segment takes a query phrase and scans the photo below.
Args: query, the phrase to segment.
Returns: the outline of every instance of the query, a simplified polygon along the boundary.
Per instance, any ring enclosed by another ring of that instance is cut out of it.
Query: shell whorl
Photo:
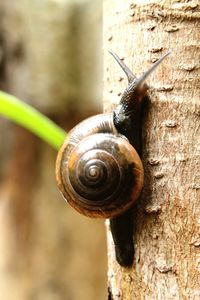
[[[57,160],[56,175],[59,188],[65,198],[76,210],[85,215],[92,217],[112,218],[120,214],[129,208],[137,199],[141,191],[143,184],[143,169],[141,161],[137,153],[126,138],[118,134],[113,124],[112,114],[102,114],[87,119],[76,126],[70,133],[59,152]]]

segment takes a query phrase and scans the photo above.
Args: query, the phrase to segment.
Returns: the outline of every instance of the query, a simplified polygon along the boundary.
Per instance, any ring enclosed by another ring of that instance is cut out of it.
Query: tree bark
[[[171,49],[171,55],[165,60],[148,80],[150,101],[146,107],[146,113],[143,121],[142,156],[145,172],[145,182],[142,195],[134,210],[134,234],[135,254],[132,268],[121,268],[115,260],[113,244],[108,224],[108,275],[109,299],[200,299],[199,281],[199,251],[200,241],[199,230],[200,168],[199,161],[200,155],[199,150],[200,132],[199,119],[200,115],[199,52],[200,15],[199,6],[196,1],[136,1],[128,0],[124,1],[104,0],[104,48],[105,52],[104,89],[104,111],[111,111],[115,105],[119,102],[121,94],[127,83],[123,74],[119,67],[107,51],[111,49],[118,54],[133,71],[136,75],[140,75],[156,60]]]

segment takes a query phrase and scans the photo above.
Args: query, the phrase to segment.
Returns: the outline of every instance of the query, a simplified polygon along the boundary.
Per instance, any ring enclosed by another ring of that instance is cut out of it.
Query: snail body
[[[133,261],[134,250],[133,241],[133,220],[131,208],[139,197],[142,190],[144,179],[144,172],[141,160],[138,154],[141,150],[141,138],[142,110],[147,94],[148,87],[145,80],[163,60],[169,53],[166,54],[153,64],[148,71],[143,74],[140,78],[136,78],[132,72],[115,53],[110,52],[126,74],[128,79],[128,85],[123,94],[119,103],[112,113],[96,115],[81,122],[70,131],[66,139],[57,156],[56,169],[56,177],[58,186],[62,194],[69,204],[79,212],[90,217],[110,218],[110,225],[116,252],[116,258],[120,265],[125,266],[130,266]]]
[[[142,164],[138,154],[126,137],[118,133],[114,125],[112,114],[101,114],[87,119],[79,124],[69,133],[69,137],[67,138],[58,154],[56,166],[56,174],[58,186],[64,197],[76,210],[85,215],[91,217],[96,217],[111,218],[119,215],[132,206],[139,196],[143,185],[144,174]]]

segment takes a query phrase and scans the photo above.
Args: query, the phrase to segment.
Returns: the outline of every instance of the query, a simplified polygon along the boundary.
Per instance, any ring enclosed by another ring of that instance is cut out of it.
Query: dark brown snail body
[[[120,103],[112,113],[108,114],[102,114],[86,119],[71,130],[66,139],[58,154],[56,165],[56,177],[59,188],[64,197],[76,210],[85,215],[91,217],[101,217],[110,219],[110,225],[116,250],[116,257],[118,262],[124,266],[129,266],[132,264],[134,251],[133,243],[132,220],[132,212],[130,209],[139,197],[143,186],[144,174],[142,163],[138,154],[140,152],[141,118],[142,105],[146,96],[148,87],[144,81],[149,74],[153,71],[168,54],[168,53],[162,57],[145,73],[138,80],[133,74],[127,66],[121,61],[117,55],[111,52],[114,57],[127,75],[129,84],[122,96]]]

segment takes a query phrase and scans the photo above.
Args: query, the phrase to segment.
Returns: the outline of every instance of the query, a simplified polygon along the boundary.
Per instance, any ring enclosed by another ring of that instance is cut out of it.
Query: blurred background
[[[66,204],[57,190],[55,179],[55,167],[56,151],[26,130],[0,117],[0,300],[25,300],[106,299],[106,242],[104,224],[104,220],[94,220],[81,216]],[[35,107],[60,125],[67,131],[84,118],[102,111],[102,4],[100,0],[1,0],[0,5],[0,89],[11,93]]]

